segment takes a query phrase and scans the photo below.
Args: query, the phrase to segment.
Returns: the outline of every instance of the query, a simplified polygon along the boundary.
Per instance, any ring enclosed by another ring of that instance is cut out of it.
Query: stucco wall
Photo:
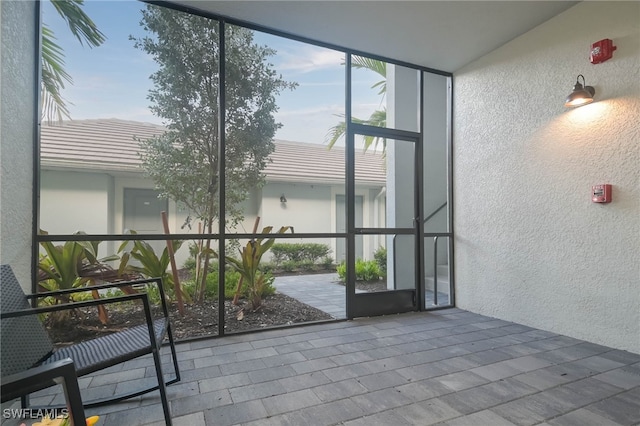
[[[35,103],[36,78],[35,73],[35,23],[36,3],[29,1],[1,1],[0,6],[1,71],[0,90],[1,113],[0,152],[1,173],[0,182],[0,263],[11,265],[17,277],[25,289],[30,290],[31,274],[32,206],[32,187],[34,127],[33,122]]]
[[[110,226],[109,190],[111,177],[103,173],[63,172],[43,170],[41,174],[40,215],[40,228],[51,234],[70,234],[80,230],[92,234],[110,234],[109,224]]]
[[[583,2],[491,53],[454,74],[454,160],[457,306],[468,310],[615,347],[640,353],[640,132],[640,2]],[[596,87],[596,103],[571,110],[562,106],[579,73],[585,76],[587,84]],[[598,65],[589,64],[589,44],[604,38],[613,39],[617,49],[612,60]],[[593,204],[589,197],[592,184],[612,183],[614,201],[610,204]]]

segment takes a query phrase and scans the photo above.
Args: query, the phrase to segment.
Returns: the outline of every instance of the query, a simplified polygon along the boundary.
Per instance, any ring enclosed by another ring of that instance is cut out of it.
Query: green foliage
[[[371,86],[372,90],[378,88],[378,94],[384,96],[386,93],[386,63],[382,61],[361,56],[353,55],[351,66],[356,69],[367,69],[380,75],[383,79],[377,82]],[[372,113],[368,119],[362,119],[355,117],[351,117],[352,122],[367,125],[381,127],[386,127],[386,117],[387,119],[386,108],[381,110],[377,110]],[[346,124],[344,120],[330,128],[327,134],[326,141],[330,150],[334,146],[337,141],[343,138],[346,132]],[[364,148],[365,152],[372,144],[375,150],[380,143],[383,151],[386,151],[386,139],[372,136],[364,136]],[[344,118],[344,114],[340,115]]]
[[[92,282],[99,278],[105,280],[118,276],[117,271],[113,271],[105,262],[119,260],[118,256],[114,255],[102,258],[98,258],[99,241],[68,241],[61,245],[56,245],[52,242],[44,241],[40,243],[46,254],[40,256],[38,268],[38,281],[40,286],[50,291],[69,289],[79,287]],[[41,235],[47,235],[46,231],[40,230]],[[82,235],[84,232],[76,232],[75,235]]]
[[[81,286],[89,280],[79,276],[79,268],[84,257],[84,250],[82,246],[74,241],[67,241],[62,245],[56,246],[51,242],[41,242],[41,246],[45,249],[46,255],[40,257],[39,270],[44,274],[45,278],[40,280],[40,284],[49,291],[69,289]]]
[[[327,256],[332,252],[329,246],[325,244],[313,243],[275,243],[271,249],[273,261],[278,265],[286,261],[297,261],[295,262],[307,261],[313,264],[318,263],[323,258]]]
[[[320,264],[326,269],[330,269],[333,266],[334,262],[333,258],[329,257],[331,256],[326,256],[321,260]]]
[[[118,253],[121,253],[121,260],[120,269],[134,271],[149,278],[161,278],[166,295],[170,298],[175,298],[175,292],[173,276],[169,271],[170,259],[167,247],[165,247],[159,258],[152,246],[145,241],[138,240],[123,242],[118,249]],[[173,241],[173,247],[176,251],[181,247],[182,241]],[[130,257],[135,259],[140,265],[129,264]],[[128,233],[137,234],[132,229]],[[183,290],[183,296],[185,295]]]
[[[148,4],[142,12],[141,24],[149,33],[148,37],[134,38],[135,47],[147,53],[158,65],[158,70],[151,75],[154,87],[149,94],[152,112],[165,121],[169,131],[162,135],[141,142],[143,167],[156,184],[164,196],[185,204],[196,218],[205,222],[205,232],[212,232],[211,221],[217,217],[219,197],[218,177],[219,111],[218,105],[219,85],[218,81],[220,41],[218,21],[203,17],[182,13]],[[227,24],[225,33],[226,61],[225,145],[227,154],[225,161],[226,178],[225,197],[227,226],[233,227],[243,218],[239,203],[245,200],[249,191],[263,183],[262,173],[274,148],[273,138],[280,125],[273,116],[277,111],[276,96],[285,89],[292,89],[296,85],[285,81],[275,72],[269,58],[275,54],[274,50],[254,42],[253,30]]]
[[[117,260],[118,256],[114,255],[103,258],[98,258],[99,241],[68,241],[61,245],[55,245],[51,242],[40,242],[46,254],[40,256],[38,267],[38,284],[41,289],[52,291],[70,289],[92,284],[99,280],[107,280],[117,278],[121,272],[113,270],[106,262]],[[97,290],[87,293],[77,293],[72,296],[59,296],[55,298],[40,299],[42,304],[55,304],[61,301],[66,302],[76,300],[91,296],[97,300],[100,296]],[[69,310],[50,314],[53,321],[62,322],[69,318]],[[108,311],[102,306],[98,306],[98,314],[100,321],[105,325],[108,321]],[[46,231],[40,230],[40,234],[47,235]],[[76,235],[85,233],[77,231]]]
[[[189,225],[193,217],[204,222],[204,234],[214,234],[213,224],[218,215],[220,194],[218,170],[219,166],[220,120],[219,101],[220,38],[218,21],[192,14],[178,13],[168,8],[148,4],[142,11],[141,25],[150,35],[134,39],[135,47],[143,51],[158,64],[158,70],[150,76],[155,86],[149,91],[150,110],[165,122],[168,129],[164,134],[140,142],[142,167],[153,180],[163,196],[184,204],[191,211],[185,224]],[[285,81],[274,70],[270,60],[276,51],[254,42],[253,30],[228,24],[225,28],[225,129],[225,189],[226,223],[219,225],[234,228],[243,218],[241,203],[246,200],[250,191],[264,184],[263,171],[274,149],[273,138],[281,124],[274,119],[277,111],[276,96],[286,89],[293,89],[297,85]],[[210,259],[213,255],[210,237],[203,246],[203,266],[199,271],[201,278],[207,278]],[[202,300],[202,291],[206,284],[199,289],[198,300]]]
[[[216,299],[218,295],[218,263],[216,262],[211,264],[210,270],[206,279],[204,293],[204,298],[210,300]],[[225,271],[225,295],[232,293],[235,289],[240,278],[240,274],[234,271]],[[191,279],[183,282],[183,287],[186,293],[195,299],[199,289],[200,283],[195,279]],[[192,271],[192,277],[197,278],[194,274],[195,268]]]
[[[280,266],[283,271],[287,272],[291,272],[295,271],[298,267],[298,262],[296,261],[290,260],[286,260],[285,262],[284,260]]]
[[[381,275],[378,265],[376,261],[366,261],[361,259],[357,259],[355,264],[356,276],[356,280],[367,281],[375,281],[379,280]]]
[[[265,241],[263,237],[249,241],[240,251],[240,260],[227,256],[226,261],[231,267],[241,274],[243,281],[243,285],[247,286],[246,294],[252,305],[253,310],[258,309],[262,303],[262,296],[266,288],[270,285],[269,281],[269,277],[259,270],[259,266],[263,255],[272,248],[275,242],[275,238],[270,238]],[[273,228],[271,225],[262,229],[262,234],[270,234]],[[277,232],[283,234],[291,227],[285,226],[280,228]]]
[[[301,260],[298,264],[299,268],[303,271],[312,271],[317,268],[316,267],[315,263],[313,261],[304,259],[306,260]]]
[[[380,246],[374,253],[374,258],[379,268],[380,272],[383,277],[386,276],[387,268],[387,249],[384,247]]]
[[[64,68],[64,50],[55,42],[56,38],[53,31],[44,23],[42,29],[42,51],[41,60],[42,70],[41,74],[42,90],[42,118],[49,121],[60,120],[64,117],[71,118],[62,96],[62,90],[65,86],[65,82],[72,84],[72,78]],[[63,18],[71,32],[81,44],[96,47],[104,43],[105,37],[86,13],[82,9],[84,0],[56,0],[51,2],[59,15]]]
[[[345,263],[344,261],[337,265],[336,269],[339,277],[341,281],[346,282],[347,276],[347,272],[346,261]]]
[[[374,260],[367,261],[362,259],[357,259],[355,265],[356,281],[377,281],[383,276],[376,261]],[[341,281],[345,282],[347,278],[347,271],[346,264],[343,260],[337,267],[337,272]]]
[[[189,257],[189,258],[185,260],[183,264],[183,268],[187,269],[191,271],[195,271],[196,267],[196,259],[193,257]]]
[[[219,284],[217,268],[207,275],[205,291],[205,299],[209,300],[213,300],[217,299],[219,291]],[[242,275],[236,271],[225,271],[225,299],[229,300],[233,299],[239,281]],[[269,273],[265,273],[265,283],[262,289],[261,297],[276,293],[273,285],[274,277]],[[188,280],[183,283],[183,287],[186,293],[190,295],[194,299],[197,287],[195,280]],[[248,286],[243,282],[241,289],[241,295],[246,297],[248,293]]]

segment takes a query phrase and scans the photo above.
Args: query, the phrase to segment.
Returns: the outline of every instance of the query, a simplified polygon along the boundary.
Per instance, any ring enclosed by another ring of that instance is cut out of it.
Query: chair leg
[[[180,375],[178,363],[176,350],[175,345],[172,334],[171,325],[169,324],[168,334],[168,338],[174,367],[175,379],[171,380],[167,384],[175,383],[180,381]]]
[[[155,367],[158,383],[158,387],[160,394],[166,426],[172,426],[172,422],[168,399],[166,391],[166,387],[163,374],[159,350],[158,348],[153,348],[153,355]]]
[[[26,409],[24,408],[29,408],[29,396],[28,394],[26,395],[22,395],[20,399],[21,399],[21,408]]]
[[[74,365],[72,363],[64,366],[62,371],[64,372],[62,385],[71,419],[71,424],[75,426],[86,425],[86,419],[75,369]]]

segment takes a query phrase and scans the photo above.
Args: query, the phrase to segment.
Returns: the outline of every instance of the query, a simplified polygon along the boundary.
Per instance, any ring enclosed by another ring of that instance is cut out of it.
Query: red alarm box
[[[608,184],[602,184],[600,185],[594,185],[592,188],[592,202],[597,203],[608,203],[612,201],[611,195],[612,193],[612,185]]]
[[[617,47],[613,45],[613,41],[610,39],[603,39],[591,45],[590,62],[593,64],[598,64],[612,58],[613,52]]]

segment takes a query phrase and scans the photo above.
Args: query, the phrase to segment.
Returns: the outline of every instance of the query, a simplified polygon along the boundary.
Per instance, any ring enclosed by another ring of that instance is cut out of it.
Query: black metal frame
[[[0,392],[2,403],[18,398],[22,398],[26,394],[32,393],[58,384],[61,379],[70,419],[73,425],[82,425],[86,424],[86,419],[83,406],[74,363],[70,358],[52,363],[32,368],[22,372],[3,377]]]
[[[350,320],[355,317],[399,313],[418,310],[422,310],[424,289],[424,281],[421,277],[422,263],[422,243],[420,235],[422,220],[420,220],[422,209],[421,177],[422,163],[422,133],[388,128],[383,128],[355,123],[349,123],[347,127],[347,158],[347,182],[350,189],[347,205],[351,204],[351,214],[355,215],[355,135],[365,135],[414,143],[414,198],[413,215],[414,219],[412,228],[356,228],[354,219],[348,223],[348,241],[352,241],[353,247],[351,251],[347,250],[347,294],[350,298],[351,303],[347,303],[347,316]],[[393,290],[366,294],[355,294],[355,239],[356,235],[414,235],[415,252],[414,289]]]
[[[162,371],[162,365],[160,357],[161,341],[157,341],[148,293],[140,293],[111,297],[79,302],[66,303],[50,306],[33,308],[9,312],[1,312],[0,318],[12,318],[67,310],[130,301],[139,300],[143,305],[146,323],[150,341],[150,345],[147,349],[138,350],[107,364],[81,372],[81,376],[151,353],[153,357],[158,384],[135,391],[106,398],[83,402],[83,407],[95,407],[139,396],[159,389],[166,424],[171,426],[171,416],[165,386],[178,382],[180,378],[177,356],[162,282],[160,278],[138,280],[104,284],[80,288],[46,292],[24,295],[29,300],[34,301],[41,298],[65,296],[75,293],[114,288],[129,287],[138,288],[153,283],[158,286],[161,302],[163,315],[166,322],[166,335],[168,339],[173,363],[175,377],[166,382]],[[21,397],[23,408],[28,406],[28,395]],[[74,374],[77,372],[74,365]]]
[[[448,176],[449,231],[450,287],[452,306],[454,305],[453,266],[453,214],[452,161],[451,151],[452,143],[452,130],[451,115],[453,111],[452,93],[453,89],[452,73],[401,61],[329,43],[322,42],[271,28],[205,11],[194,7],[176,4],[170,1],[140,0],[142,2],[208,18],[218,21],[220,41],[219,76],[220,80],[219,97],[219,168],[220,199],[219,206],[219,223],[225,223],[225,176],[224,172],[225,140],[225,55],[224,30],[226,25],[231,24],[309,44],[338,51],[345,53],[345,119],[347,135],[353,125],[351,118],[351,55],[363,56],[412,69],[420,72],[419,119],[420,132],[406,132],[412,135],[423,135],[424,97],[424,72],[447,77],[450,83],[447,95],[449,106],[447,127],[449,131]],[[180,240],[207,237],[218,240],[219,255],[224,259],[226,239],[248,239],[255,238],[257,234],[239,233],[228,234],[222,225],[217,234],[173,234],[169,236],[152,234],[123,235],[109,234],[73,235],[69,234],[49,235],[39,235],[39,201],[40,183],[39,174],[40,166],[38,113],[34,121],[36,136],[34,141],[33,218],[33,243],[32,262],[33,286],[32,291],[36,291],[35,272],[37,268],[39,243],[45,241],[84,241],[91,240],[114,241],[149,240]],[[349,182],[349,176],[353,176],[353,166],[349,164],[348,156],[355,156],[353,146],[347,142],[345,163],[347,180],[345,187],[347,222],[347,230],[354,229],[354,188]],[[342,238],[346,239],[347,257],[355,251],[354,232],[344,233],[307,233],[270,235],[270,238],[280,239],[293,238]],[[419,283],[418,292],[424,295],[424,236],[423,228],[419,227],[416,240],[416,282]],[[350,288],[355,295],[355,272],[347,269],[346,306],[354,306]],[[424,190],[422,180],[422,155],[416,155],[416,198],[421,197],[418,193]],[[220,309],[218,336],[225,336],[224,312]],[[382,135],[389,133],[397,136],[405,131],[375,127],[376,131]],[[222,299],[223,289],[224,268],[219,268],[220,299]],[[419,211],[418,218],[424,214],[422,203],[415,203]],[[39,105],[39,79],[35,82],[37,95],[36,104]],[[41,45],[38,41],[36,53],[39,62]],[[419,310],[425,309],[423,297],[420,297]],[[40,33],[40,14],[35,19]],[[421,142],[416,147],[417,154],[422,152]]]

